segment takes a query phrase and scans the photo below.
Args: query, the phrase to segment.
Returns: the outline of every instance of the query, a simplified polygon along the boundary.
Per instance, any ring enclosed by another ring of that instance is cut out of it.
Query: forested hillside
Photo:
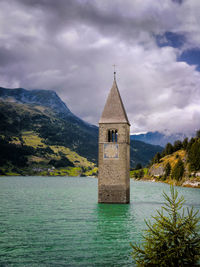
[[[74,173],[77,175],[83,174],[89,170],[95,168],[97,156],[97,148],[95,145],[97,142],[97,127],[91,127],[91,131],[88,131],[86,127],[75,122],[68,121],[59,117],[52,109],[43,106],[39,106],[31,104],[26,104],[7,102],[0,102],[0,169],[2,174],[16,173],[23,174],[47,174],[48,172],[55,173],[54,169],[61,168],[68,168],[70,171],[65,173],[71,175],[71,168],[77,167],[79,169]],[[60,170],[61,175],[66,172]],[[77,156],[72,157],[73,153]],[[84,145],[86,143],[88,147]]]
[[[196,132],[196,137],[190,139],[186,138],[182,142],[179,140],[175,141],[174,144],[168,143],[162,153],[157,153],[153,159],[152,158],[151,166],[149,170],[148,175],[157,179],[161,181],[167,181],[169,182],[173,180],[175,183],[180,185],[185,183],[186,184],[191,180],[195,182],[196,180],[196,185],[200,187],[200,130]]]

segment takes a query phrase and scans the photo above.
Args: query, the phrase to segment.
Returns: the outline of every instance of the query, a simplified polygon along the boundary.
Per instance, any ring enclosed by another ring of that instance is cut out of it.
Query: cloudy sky
[[[97,124],[113,81],[113,64],[117,64],[117,82],[131,125],[132,133],[148,131],[165,131],[190,133],[200,128],[200,0],[194,0],[95,0],[0,0],[0,86],[10,88],[22,87],[28,89],[48,89],[55,90],[72,112],[90,123]]]

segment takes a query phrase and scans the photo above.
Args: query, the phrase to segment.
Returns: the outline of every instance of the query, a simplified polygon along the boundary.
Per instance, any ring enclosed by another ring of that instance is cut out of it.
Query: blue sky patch
[[[184,35],[171,32],[165,32],[165,34],[161,35],[157,35],[156,38],[157,45],[160,47],[169,46],[176,48],[180,48],[184,43],[185,41],[185,37]]]
[[[190,65],[197,65],[196,69],[199,71],[200,71],[200,49],[190,49],[185,51],[179,56],[178,61],[184,61],[188,63]]]

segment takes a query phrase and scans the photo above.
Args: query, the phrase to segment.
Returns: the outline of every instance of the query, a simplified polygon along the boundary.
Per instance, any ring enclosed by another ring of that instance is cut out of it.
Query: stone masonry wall
[[[125,123],[118,123],[116,124],[100,124],[99,127],[99,171],[98,180],[99,198],[99,202],[104,203],[129,203],[130,187],[129,169],[130,159],[130,150],[129,125]],[[104,144],[108,143],[107,134],[108,130],[113,130],[118,130],[118,140],[117,145],[118,143],[119,157],[117,158],[104,158]]]

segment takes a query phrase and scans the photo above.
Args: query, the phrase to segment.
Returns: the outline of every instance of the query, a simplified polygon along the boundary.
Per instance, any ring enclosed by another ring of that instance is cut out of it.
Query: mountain
[[[23,104],[27,104],[40,105],[44,107],[50,108],[61,118],[67,118],[67,120],[72,122],[74,123],[78,123],[86,126],[87,127],[92,127],[97,129],[97,127],[86,122],[82,120],[71,112],[67,106],[60,98],[55,91],[47,90],[36,89],[34,90],[28,90],[21,88],[11,89],[0,87],[0,100],[2,100],[8,102],[14,102]]]
[[[154,157],[157,152],[159,152],[159,153],[163,151],[163,147],[157,145],[157,146],[149,144],[147,144],[141,141],[135,140],[131,140],[130,145],[130,163],[131,167],[135,167],[138,163],[142,164],[142,166],[144,166],[148,165],[150,160]]]
[[[76,117],[78,119],[69,109],[66,105],[59,97],[56,93],[56,92],[49,90],[42,90],[38,89],[32,90],[27,90],[22,88],[10,89],[0,87],[0,99],[3,99],[4,101],[21,103],[26,104],[35,104],[47,107],[53,109],[56,113],[68,116]]]
[[[82,120],[73,114],[65,104],[54,91],[44,90],[27,90],[22,88],[14,89],[9,89],[0,87],[0,136],[4,150],[1,154],[4,159],[7,154],[8,160],[12,165],[19,161],[17,157],[24,152],[23,160],[26,166],[36,166],[45,165],[47,168],[52,166],[61,164],[65,165],[63,158],[68,158],[75,166],[92,168],[97,164],[98,152],[98,127],[90,124]],[[156,152],[161,152],[162,148],[158,146],[149,145],[139,141],[131,141],[131,167],[135,166],[138,162],[143,165],[147,165]],[[13,160],[13,155],[5,150],[16,151],[17,156]],[[55,161],[62,161],[59,163],[55,163]],[[66,162],[69,166],[72,163]],[[87,163],[81,164],[87,160]],[[6,164],[5,161],[0,164]],[[33,149],[29,149],[31,146]]]
[[[8,89],[0,87],[0,93],[1,105],[0,109],[1,121],[1,127],[0,132],[4,133],[5,131],[8,136],[11,134],[19,135],[23,131],[32,130],[38,133],[41,137],[45,139],[48,144],[52,144],[63,145],[68,147],[82,156],[87,158],[93,162],[97,162],[97,151],[98,131],[98,127],[85,122],[73,114],[54,91],[44,90],[32,90],[30,91],[22,88],[14,89]]]
[[[180,140],[183,141],[187,136],[183,134],[179,133],[173,134],[167,134],[161,133],[157,131],[153,132],[148,132],[144,134],[132,135],[131,136],[131,140],[136,140],[144,142],[150,144],[155,145],[159,145],[163,147],[168,143],[172,143],[173,144],[176,140]]]

